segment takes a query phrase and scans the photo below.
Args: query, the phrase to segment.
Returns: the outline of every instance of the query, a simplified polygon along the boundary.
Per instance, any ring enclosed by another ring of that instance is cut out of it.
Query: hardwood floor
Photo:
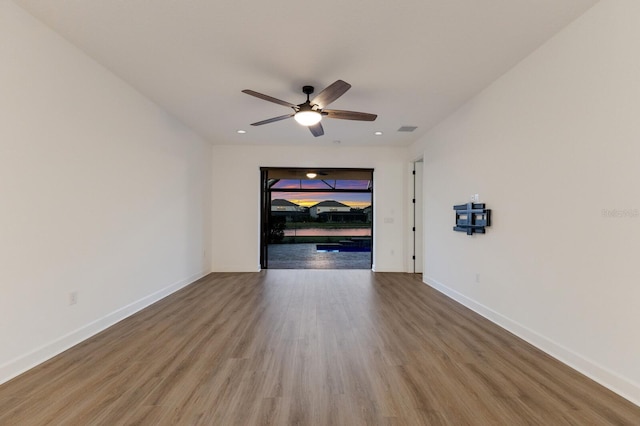
[[[193,425],[640,425],[640,409],[418,281],[418,276],[365,271],[271,270],[258,273],[212,274],[0,387],[0,425]]]

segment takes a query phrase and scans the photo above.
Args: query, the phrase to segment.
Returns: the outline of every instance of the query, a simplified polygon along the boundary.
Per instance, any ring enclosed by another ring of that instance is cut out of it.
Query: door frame
[[[324,192],[347,193],[371,193],[371,213],[372,217],[371,226],[371,241],[370,268],[373,268],[374,248],[375,244],[374,227],[375,214],[374,201],[374,169],[370,168],[342,168],[320,167],[260,167],[260,259],[260,265],[261,269],[268,269],[268,241],[270,225],[271,201],[271,194],[274,192],[292,192],[311,193]],[[368,190],[356,190],[334,189],[330,190],[306,189],[272,189],[269,184],[270,179],[269,174],[270,170],[274,173],[290,172],[294,176],[303,176],[308,172],[331,172],[337,175],[343,174],[347,176],[351,174],[366,173],[370,173],[370,182]]]
[[[412,234],[413,240],[413,273],[424,273],[424,183],[424,163],[422,158],[413,162],[413,224],[413,230]]]

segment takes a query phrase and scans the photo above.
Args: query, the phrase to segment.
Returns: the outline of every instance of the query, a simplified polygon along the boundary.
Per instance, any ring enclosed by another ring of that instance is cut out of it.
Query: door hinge
[[[412,260],[415,260],[417,258],[414,256],[412,256]]]
[[[412,203],[416,204],[414,203],[416,203],[416,199],[414,199],[416,198],[412,199]]]
[[[414,228],[413,226],[412,231],[415,232],[416,230],[415,226]]]
[[[415,175],[416,173],[415,169],[414,171],[413,169],[412,174]]]

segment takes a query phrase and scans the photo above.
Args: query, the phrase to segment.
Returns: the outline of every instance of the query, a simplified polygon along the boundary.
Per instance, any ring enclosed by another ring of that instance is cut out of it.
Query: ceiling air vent
[[[417,128],[417,126],[403,126],[398,129],[398,132],[412,132],[416,130]]]

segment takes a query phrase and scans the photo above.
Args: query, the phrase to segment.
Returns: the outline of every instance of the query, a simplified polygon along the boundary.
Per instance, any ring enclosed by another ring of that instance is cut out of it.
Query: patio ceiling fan
[[[329,118],[360,121],[373,121],[377,118],[377,114],[341,110],[325,109],[328,105],[336,100],[352,87],[351,85],[341,80],[337,80],[320,92],[317,96],[310,100],[310,96],[314,91],[314,86],[303,86],[302,90],[307,96],[307,101],[297,105],[248,89],[242,90],[243,93],[271,102],[291,108],[293,112],[280,116],[253,123],[252,126],[258,126],[279,121],[293,117],[298,123],[309,128],[314,137],[322,136],[324,132],[321,122],[323,115]]]

